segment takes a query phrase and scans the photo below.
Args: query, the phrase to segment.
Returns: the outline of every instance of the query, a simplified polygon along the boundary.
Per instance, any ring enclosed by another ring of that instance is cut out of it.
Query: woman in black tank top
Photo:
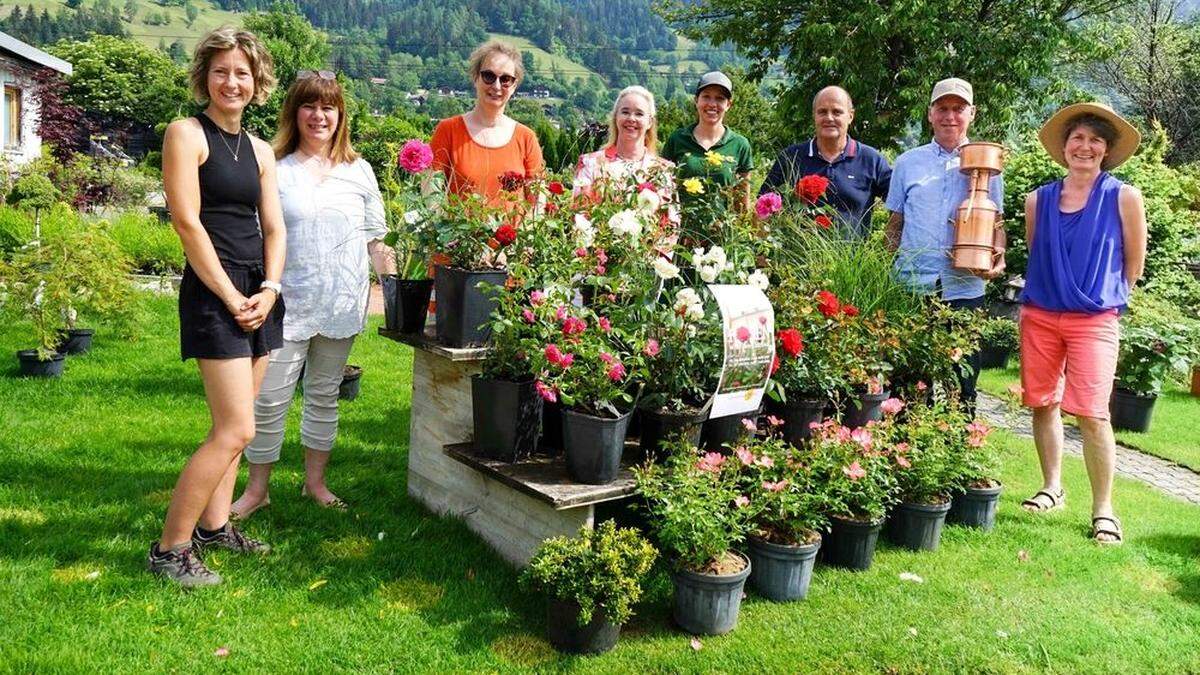
[[[148,569],[185,587],[219,584],[222,579],[201,562],[201,549],[219,547],[242,553],[267,553],[269,546],[242,534],[228,520],[241,451],[255,435],[253,402],[265,371],[269,351],[281,345],[284,306],[279,296],[284,259],[285,235],[276,186],[274,157],[270,146],[240,128],[245,105],[264,102],[275,83],[270,55],[253,33],[223,27],[206,34],[196,46],[190,73],[193,96],[208,105],[201,114],[169,124],[163,146],[164,187],[174,226],[181,239],[187,259],[179,297],[181,356],[197,359],[213,423],[207,438],[192,456],[177,481],[160,539],[150,546]]]

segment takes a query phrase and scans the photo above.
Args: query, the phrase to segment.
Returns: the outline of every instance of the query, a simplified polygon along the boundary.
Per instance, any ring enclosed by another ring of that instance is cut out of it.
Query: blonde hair
[[[329,157],[336,164],[354,162],[360,156],[352,147],[349,135],[349,122],[346,111],[343,89],[336,79],[326,79],[318,76],[295,80],[289,89],[281,107],[278,128],[272,141],[272,145],[276,158],[280,159],[296,151],[301,140],[297,122],[297,115],[300,107],[310,103],[331,104],[338,109],[338,122],[332,137]]]
[[[605,148],[611,148],[617,144],[618,134],[617,116],[621,101],[627,96],[632,95],[640,96],[648,103],[650,122],[644,137],[644,145],[650,152],[656,152],[657,142],[657,116],[655,99],[652,93],[640,85],[632,85],[621,90],[615,99],[609,120],[609,133]]]
[[[217,53],[236,48],[241,49],[249,61],[254,82],[254,94],[252,102],[258,104],[264,103],[276,86],[277,80],[273,72],[273,59],[263,43],[256,35],[248,31],[228,26],[223,26],[209,32],[200,39],[195,47],[189,73],[189,82],[192,95],[197,102],[204,103],[209,102],[208,81],[208,74],[211,62]]]
[[[513,61],[515,70],[514,75],[518,84],[522,81],[525,73],[521,52],[509,44],[498,40],[489,40],[475,49],[470,56],[468,62],[468,73],[472,83],[479,76],[483,63],[488,57],[498,53],[506,56]]]

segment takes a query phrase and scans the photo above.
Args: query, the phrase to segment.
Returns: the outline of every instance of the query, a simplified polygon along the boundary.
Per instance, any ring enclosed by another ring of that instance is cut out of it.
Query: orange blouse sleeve
[[[543,173],[545,168],[543,156],[539,141],[535,133],[530,129],[523,125],[519,125],[518,129],[525,138],[523,155],[522,159],[525,171],[526,178],[530,178],[539,176]]]

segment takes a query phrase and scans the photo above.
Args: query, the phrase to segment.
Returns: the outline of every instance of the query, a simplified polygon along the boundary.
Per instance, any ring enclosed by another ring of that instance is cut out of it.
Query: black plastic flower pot
[[[472,378],[472,395],[473,439],[475,447],[489,457],[507,462],[514,462],[528,457],[536,450],[541,429],[543,401],[536,389],[532,378],[522,381],[492,379],[477,375]]]
[[[95,329],[69,329],[66,334],[59,343],[57,350],[60,353],[72,355],[81,354],[89,351],[92,345]]]
[[[436,335],[439,341],[450,347],[458,348],[485,345],[490,339],[490,314],[496,308],[497,302],[493,294],[478,286],[481,282],[499,286],[504,284],[507,278],[507,272],[502,270],[473,271],[439,265],[435,271],[434,287],[436,291]]]
[[[60,352],[52,354],[50,358],[43,360],[39,357],[37,350],[18,350],[17,355],[19,362],[19,375],[23,377],[34,377],[55,378],[62,376],[66,355]]]
[[[942,504],[923,504],[904,502],[897,505],[889,515],[887,527],[887,537],[891,542],[911,550],[936,551],[939,545],[941,533],[952,502],[947,501]]]
[[[835,516],[830,519],[830,531],[824,536],[820,550],[821,561],[826,564],[858,571],[870,569],[878,539],[884,520],[862,521]]]
[[[699,444],[703,424],[709,413],[709,405],[707,404],[701,408],[682,412],[672,412],[661,409],[639,408],[640,421],[639,438],[643,459],[662,457],[663,445],[681,435],[685,441],[694,446]]]
[[[399,279],[393,276],[386,276],[381,278],[385,309],[385,324],[387,329],[406,334],[423,333],[427,317],[429,303],[434,282],[432,279],[413,280],[407,279]]]
[[[563,451],[563,425],[562,408],[559,403],[544,401],[542,416],[542,430],[539,445],[539,452],[552,457],[561,455]]]
[[[859,393],[853,398],[848,401],[842,413],[842,424],[847,427],[853,429],[865,426],[868,422],[881,420],[883,415],[881,404],[890,397],[890,391],[885,391],[879,394]]]
[[[821,546],[821,540],[801,545],[777,544],[752,536],[747,539],[749,556],[753,569],[749,578],[751,587],[760,595],[775,602],[786,602],[805,598],[809,588],[816,558]]]
[[[689,633],[697,635],[720,635],[730,632],[736,627],[745,584],[752,571],[752,564],[746,556],[735,552],[745,563],[744,569],[735,573],[723,575],[703,574],[686,570],[672,570],[671,576],[674,587],[673,606],[673,618],[678,626]]]
[[[593,619],[587,624],[582,626],[578,624],[579,606],[575,601],[549,599],[547,607],[547,630],[549,642],[559,651],[574,654],[600,654],[611,650],[619,640],[620,626],[607,621],[602,612],[598,610],[593,612]]]
[[[624,448],[625,436],[631,413],[627,413],[617,418],[602,418],[563,408],[562,413],[563,443],[568,473],[572,480],[586,484],[601,485],[613,482],[618,474]]]
[[[1006,347],[984,346],[979,351],[980,368],[985,369],[1002,369],[1006,367],[1011,353],[1010,349]]]
[[[785,402],[768,400],[766,407],[766,412],[782,419],[784,423],[780,429],[784,440],[793,445],[799,445],[808,439],[812,432],[810,424],[815,423],[820,423],[824,420],[828,402],[823,399],[811,399],[794,397]]]
[[[978,488],[970,487],[964,492],[955,494],[946,517],[947,523],[989,531],[993,529],[998,508],[999,497],[1002,491],[1002,485],[989,488]]]
[[[345,365],[343,378],[339,386],[339,391],[338,398],[341,400],[352,401],[356,399],[360,393],[361,379],[363,371],[360,366],[352,365]]]
[[[702,424],[700,442],[703,448],[709,451],[722,451],[727,444],[734,444],[748,433],[743,423],[743,419],[757,420],[762,412],[761,406],[759,409],[745,413],[735,414],[717,418],[709,418]]]
[[[1154,405],[1157,399],[1157,394],[1145,396],[1119,386],[1114,387],[1110,400],[1110,408],[1111,422],[1114,429],[1125,430],[1137,432],[1146,432],[1150,428]]]

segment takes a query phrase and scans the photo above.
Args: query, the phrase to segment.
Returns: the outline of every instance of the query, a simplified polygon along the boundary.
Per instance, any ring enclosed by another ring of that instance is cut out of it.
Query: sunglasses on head
[[[306,69],[297,71],[296,80],[306,80],[316,78],[327,80],[336,80],[336,75],[333,71],[325,70],[315,70]]]
[[[491,70],[481,70],[479,74],[486,85],[492,85],[499,79],[501,87],[506,89],[514,85],[517,79],[515,76],[508,74],[499,75]]]

